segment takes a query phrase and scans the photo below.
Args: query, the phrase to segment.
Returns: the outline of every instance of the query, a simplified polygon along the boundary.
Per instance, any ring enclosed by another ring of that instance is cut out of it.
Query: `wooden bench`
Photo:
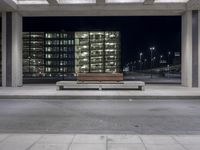
[[[117,90],[115,89],[125,90],[123,89],[130,90],[137,89],[141,90],[145,90],[145,83],[141,81],[122,81],[117,83],[117,82],[106,81],[98,83],[95,81],[96,82],[89,81],[85,82],[87,81],[82,82],[76,81],[59,81],[56,83],[57,89],[58,90],[62,90],[64,89],[73,90],[71,89],[75,90],[84,89],[84,90],[88,89],[93,90]]]
[[[123,81],[123,74],[121,73],[78,73],[77,76],[77,81]]]

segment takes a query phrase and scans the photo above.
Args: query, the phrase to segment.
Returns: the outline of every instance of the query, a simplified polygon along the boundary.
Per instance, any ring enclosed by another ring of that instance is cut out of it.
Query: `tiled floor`
[[[0,134],[0,150],[200,150],[200,135],[76,135],[54,134],[44,134],[46,135],[40,134]]]

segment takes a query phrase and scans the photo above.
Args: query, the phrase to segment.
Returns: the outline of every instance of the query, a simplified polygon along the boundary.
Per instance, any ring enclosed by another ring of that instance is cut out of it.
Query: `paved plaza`
[[[189,135],[90,135],[80,134],[76,135],[62,134],[53,134],[55,135],[49,134],[0,134],[0,149],[3,150],[61,150],[199,150],[200,146],[200,136],[198,135],[193,136]]]
[[[56,85],[54,84],[26,84],[22,87],[0,87],[0,99],[9,98],[13,99],[19,98],[30,99],[34,98],[38,99],[54,99],[58,98],[61,99],[65,99],[65,100],[73,98],[84,99],[93,99],[97,98],[101,99],[112,98],[110,99],[133,98],[148,98],[146,99],[152,98],[156,99],[167,98],[186,98],[190,97],[191,98],[195,98],[199,99],[200,97],[200,88],[190,88],[175,84],[147,84],[145,87],[145,91],[135,90],[101,90],[103,91],[95,90],[68,90],[56,91]]]

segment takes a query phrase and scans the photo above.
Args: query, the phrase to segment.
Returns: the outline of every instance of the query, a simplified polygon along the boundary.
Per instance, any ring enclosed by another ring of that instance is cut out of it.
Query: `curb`
[[[155,95],[147,96],[113,96],[98,96],[82,95],[84,96],[68,95],[51,96],[45,95],[0,95],[0,100],[9,99],[13,99],[11,100],[18,99],[38,99],[53,100],[57,99],[62,100],[74,100],[72,99],[81,100],[124,100],[129,99],[134,100],[138,100],[142,99],[147,100],[167,100],[186,100],[191,99],[200,100],[200,96],[159,96]]]

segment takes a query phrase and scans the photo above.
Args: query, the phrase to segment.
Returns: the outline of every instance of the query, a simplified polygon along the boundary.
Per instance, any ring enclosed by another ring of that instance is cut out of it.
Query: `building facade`
[[[105,73],[112,72],[120,72],[120,62],[121,64],[120,55],[120,36],[119,32],[113,31],[99,31],[93,32],[95,31],[91,32],[76,32],[75,35],[75,57],[76,55],[75,64],[75,71],[76,73],[83,72],[101,72]]]
[[[119,32],[115,31],[95,31],[89,32],[23,32],[23,78],[24,82],[49,81],[68,80],[74,80],[77,73],[88,72],[120,72],[120,36]]]

